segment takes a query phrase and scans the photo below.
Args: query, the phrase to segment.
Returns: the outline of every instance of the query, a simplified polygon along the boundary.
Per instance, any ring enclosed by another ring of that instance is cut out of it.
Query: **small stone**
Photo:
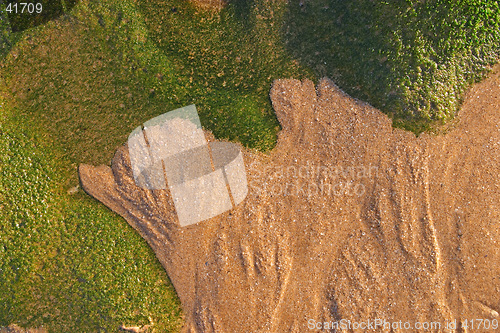
[[[79,185],[75,185],[77,186],[71,187],[71,188],[67,190],[67,193],[70,195],[76,194],[79,190]]]

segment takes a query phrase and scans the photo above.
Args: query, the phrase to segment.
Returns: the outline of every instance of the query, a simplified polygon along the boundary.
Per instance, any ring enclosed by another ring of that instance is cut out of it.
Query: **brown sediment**
[[[190,0],[194,5],[198,7],[203,9],[214,10],[218,11],[225,7],[229,1],[230,0]]]
[[[500,301],[500,76],[497,69],[486,81],[474,86],[468,93],[456,126],[443,136],[432,136],[424,133],[418,138],[412,133],[392,128],[390,119],[378,110],[345,94],[328,79],[321,80],[316,88],[311,81],[275,80],[270,94],[275,111],[282,127],[276,148],[267,155],[244,149],[249,191],[247,198],[233,210],[206,221],[183,228],[178,225],[173,202],[168,190],[147,190],[139,188],[134,183],[126,144],[118,149],[110,167],[81,165],[79,171],[83,189],[126,219],[147,241],[166,270],[180,298],[186,319],[184,332],[316,332],[308,327],[312,323],[346,320],[357,322],[379,319],[389,322],[440,322],[443,326],[437,332],[446,332],[445,323],[475,318],[499,319]]]

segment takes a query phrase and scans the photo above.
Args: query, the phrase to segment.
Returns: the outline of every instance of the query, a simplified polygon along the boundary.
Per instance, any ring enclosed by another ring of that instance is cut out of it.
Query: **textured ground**
[[[16,325],[11,325],[8,327],[0,327],[0,333],[47,333],[47,331],[43,329],[24,329]]]
[[[184,228],[178,226],[172,199],[166,190],[144,190],[134,185],[127,147],[118,148],[111,167],[82,165],[79,169],[81,182],[85,191],[125,218],[150,244],[172,281],[180,298],[186,318],[184,332],[306,332],[309,319],[317,321],[384,319],[388,321],[449,321],[455,319],[459,322],[472,318],[497,319],[500,306],[500,76],[497,70],[485,81],[477,85],[468,93],[457,124],[444,136],[415,135],[391,127],[391,121],[381,112],[344,94],[331,81],[323,79],[316,88],[311,81],[276,80],[269,95],[282,127],[276,148],[267,155],[245,150],[244,155],[250,191],[245,201],[235,209],[210,220]]]

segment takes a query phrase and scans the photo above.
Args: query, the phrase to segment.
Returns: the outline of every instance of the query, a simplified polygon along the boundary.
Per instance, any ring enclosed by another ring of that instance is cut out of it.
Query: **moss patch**
[[[395,118],[395,124],[418,133],[451,119],[457,114],[464,92],[471,84],[483,78],[491,64],[497,62],[500,52],[500,9],[498,1],[368,1],[291,1],[289,9],[286,35],[289,50],[306,66],[312,67],[318,75],[331,77],[345,92],[370,103]]]
[[[45,327],[51,332],[116,332],[120,325],[144,325],[153,323],[153,332],[174,332],[179,330],[182,324],[180,305],[166,274],[145,242],[126,222],[81,192],[70,195],[62,185],[65,176],[59,172],[69,164],[55,145],[48,145],[43,130],[31,128],[11,117],[17,110],[13,104],[2,98],[0,102],[1,117],[0,130],[0,326],[16,323],[24,327]]]

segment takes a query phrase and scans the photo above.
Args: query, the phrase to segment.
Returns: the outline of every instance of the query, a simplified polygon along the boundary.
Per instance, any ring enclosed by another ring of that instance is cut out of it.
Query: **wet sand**
[[[312,81],[276,80],[269,94],[282,127],[276,148],[266,155],[243,148],[249,186],[248,197],[234,209],[209,220],[183,228],[179,225],[169,190],[146,190],[134,184],[127,146],[119,147],[110,166],[80,165],[79,172],[82,186],[85,191],[119,214],[145,238],[167,272],[181,300],[186,320],[183,332],[315,332],[329,324],[344,319],[359,323],[377,319],[393,322],[440,322],[442,326],[437,332],[453,332],[461,330],[446,329],[445,324],[456,320],[457,325],[473,318],[500,320],[500,194],[500,75],[498,66],[488,79],[474,86],[467,94],[456,125],[446,135],[436,136],[424,134],[417,138],[414,134],[392,128],[390,119],[378,110],[345,94],[328,79],[322,79],[316,87]]]

